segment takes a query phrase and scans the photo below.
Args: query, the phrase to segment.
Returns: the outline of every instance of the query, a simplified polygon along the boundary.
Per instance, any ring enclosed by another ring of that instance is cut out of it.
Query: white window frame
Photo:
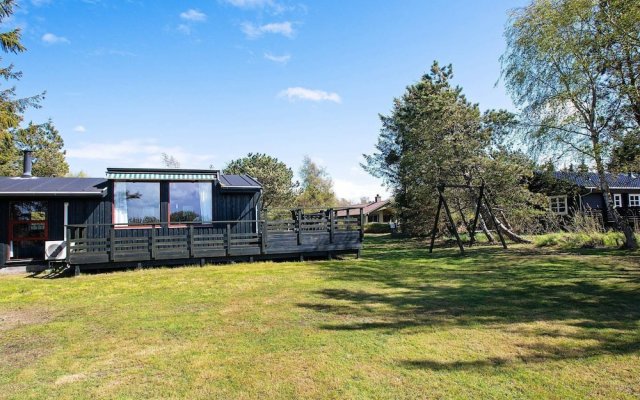
[[[613,194],[613,204],[614,208],[621,208],[622,206],[622,196],[620,193],[617,193]]]
[[[551,212],[557,215],[567,215],[568,213],[568,206],[567,197],[566,195],[563,195],[559,196],[549,196],[549,208]],[[561,201],[564,205],[564,211],[559,211],[561,203],[557,201]],[[554,202],[558,202],[557,204],[554,204]],[[554,209],[554,206],[556,206],[556,209]]]
[[[631,207],[640,207],[640,194],[629,194],[629,202],[628,206]]]

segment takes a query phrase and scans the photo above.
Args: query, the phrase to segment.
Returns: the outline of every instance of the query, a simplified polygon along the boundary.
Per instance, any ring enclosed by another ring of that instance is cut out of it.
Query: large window
[[[629,194],[629,207],[640,207],[640,194]]]
[[[208,222],[212,221],[212,182],[173,182],[169,184],[170,200],[170,222]]]
[[[143,224],[156,223],[160,222],[160,186],[159,182],[114,182],[114,207],[115,211],[114,220],[115,224]]]
[[[552,212],[559,215],[566,215],[567,213],[567,197],[565,196],[551,196],[553,197],[549,197],[550,205],[551,212]]]

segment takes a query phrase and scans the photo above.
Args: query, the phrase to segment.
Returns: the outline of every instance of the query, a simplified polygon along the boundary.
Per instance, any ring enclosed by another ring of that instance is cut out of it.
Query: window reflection
[[[169,184],[170,200],[170,222],[210,222],[212,219],[212,182],[173,182]]]
[[[114,195],[115,223],[120,224],[137,224],[160,223],[160,186],[159,182],[114,182]]]

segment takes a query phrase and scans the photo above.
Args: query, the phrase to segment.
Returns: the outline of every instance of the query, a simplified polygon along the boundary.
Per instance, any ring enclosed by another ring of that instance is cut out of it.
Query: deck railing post
[[[66,227],[65,225],[66,233],[66,260],[67,264],[68,264],[70,260],[71,246],[71,228],[67,225]]]
[[[302,241],[301,235],[302,233],[302,223],[301,219],[302,217],[302,213],[300,209],[296,210],[296,217],[297,237],[297,245],[301,245]]]
[[[226,236],[227,246],[226,250],[227,256],[229,256],[231,252],[231,224],[227,223],[226,226]]]
[[[150,243],[150,256],[152,260],[156,258],[156,226],[152,225],[149,239]]]
[[[346,210],[346,221],[345,219],[346,225],[346,230],[349,231],[350,229],[350,210],[348,207]]]
[[[109,237],[110,235],[109,244],[109,259],[112,263],[115,259],[115,239],[116,239],[114,226],[112,224],[110,227]]]
[[[364,213],[364,209],[362,208],[360,208],[360,241],[362,242],[364,238],[364,232],[365,226],[364,219],[365,221]]]
[[[258,233],[261,234],[261,249],[262,255],[266,253],[267,244],[268,240],[268,225],[266,220],[263,220],[259,226],[261,226],[261,232]]]
[[[188,249],[190,258],[194,258],[194,228],[192,224],[189,225],[189,229],[188,236],[189,234],[188,241]]]
[[[334,242],[334,231],[335,227],[334,220],[334,210],[332,209],[329,210],[330,216],[329,214],[330,232],[330,244],[333,244]]]

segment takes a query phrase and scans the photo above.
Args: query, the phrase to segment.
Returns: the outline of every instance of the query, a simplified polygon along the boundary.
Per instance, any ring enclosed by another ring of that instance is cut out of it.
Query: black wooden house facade
[[[560,216],[571,215],[576,212],[588,213],[597,216],[606,225],[611,225],[614,220],[613,216],[609,215],[606,209],[604,195],[600,188],[600,180],[597,173],[589,172],[556,171],[551,173],[552,180],[558,184],[548,184],[543,188],[549,199],[549,207],[551,212]],[[606,178],[612,197],[612,205],[620,215],[628,220],[636,229],[640,229],[640,175],[629,173],[607,173]]]
[[[363,234],[362,215],[355,215],[349,220],[335,218],[338,210],[324,210],[307,219],[303,210],[292,210],[290,219],[267,220],[260,207],[262,188],[259,182],[247,175],[226,175],[214,170],[113,168],[107,170],[107,178],[32,178],[28,172],[22,177],[0,177],[0,266],[54,261],[81,268],[105,268],[112,267],[202,263],[222,261],[285,258],[312,256],[328,256],[341,253],[359,253]]]

